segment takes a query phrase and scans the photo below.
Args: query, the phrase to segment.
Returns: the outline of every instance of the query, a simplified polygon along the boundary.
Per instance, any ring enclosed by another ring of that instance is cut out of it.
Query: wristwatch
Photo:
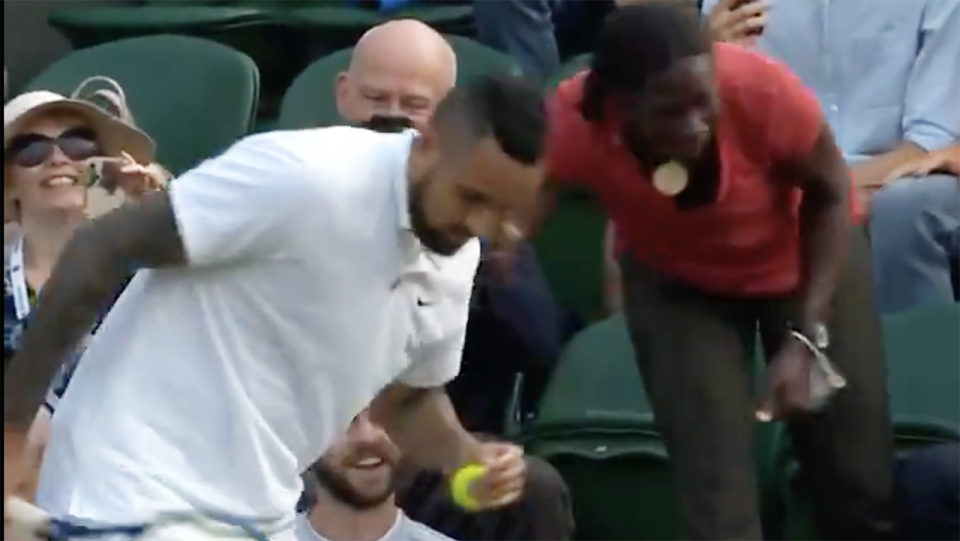
[[[826,326],[821,323],[814,323],[805,331],[798,328],[793,324],[788,325],[791,336],[805,346],[813,356],[815,364],[821,372],[830,388],[834,391],[841,389],[846,386],[846,380],[834,367],[825,352],[830,343],[829,334]]]
[[[807,340],[805,340],[822,352],[828,348],[830,344],[830,339],[829,332],[826,325],[818,322],[804,328],[791,323],[787,326],[793,335],[799,334]]]

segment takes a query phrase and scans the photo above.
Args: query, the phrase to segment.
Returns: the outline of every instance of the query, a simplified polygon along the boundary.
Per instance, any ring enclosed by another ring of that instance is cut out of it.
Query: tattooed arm
[[[24,333],[21,344],[4,376],[4,497],[14,492],[29,493],[36,464],[32,463],[27,440],[28,430],[43,402],[50,382],[99,317],[109,306],[132,271],[146,267],[159,267],[184,264],[185,257],[168,193],[155,191],[136,203],[131,203],[88,223],[77,231],[65,248]]]
[[[168,190],[149,193],[94,220],[79,229],[64,250],[36,308],[18,351],[4,377],[4,477],[5,495],[18,486],[29,467],[24,458],[27,429],[41,405],[50,381],[109,304],[130,274],[139,270],[189,266],[211,266],[269,258],[302,244],[303,231],[313,229],[312,217],[325,196],[316,177],[324,174],[295,156],[267,134],[247,137],[216,158],[207,161],[172,182]]]
[[[168,193],[164,192],[152,192],[137,202],[125,205],[80,228],[65,247],[26,330],[21,345],[4,379],[4,427],[26,430],[42,403],[51,380],[99,317],[107,308],[132,271],[138,269],[182,265],[186,260]]]

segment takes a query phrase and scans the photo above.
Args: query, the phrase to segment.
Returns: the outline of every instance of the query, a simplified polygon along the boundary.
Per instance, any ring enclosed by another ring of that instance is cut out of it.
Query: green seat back
[[[548,284],[560,305],[587,320],[595,319],[603,310],[603,282],[604,278],[603,241],[606,222],[605,214],[598,201],[590,195],[581,191],[563,191],[559,196],[555,210],[546,220],[532,241]]]
[[[339,0],[301,0],[294,2],[277,2],[285,6],[282,17],[286,25],[293,30],[308,52],[310,58],[316,58],[340,49],[353,46],[364,32],[391,19],[413,19],[422,21],[441,33],[468,35],[473,33],[472,5],[444,5],[433,2],[415,2],[390,11],[382,11],[365,5],[349,4]]]
[[[124,89],[137,124],[155,139],[158,149],[158,162],[175,173],[179,173],[218,153],[247,133],[251,128],[259,94],[259,76],[256,66],[248,56],[215,42],[184,36],[160,35],[118,41],[75,52],[53,64],[29,83],[27,90],[45,89],[68,94],[89,76],[101,75],[115,79]]]
[[[85,30],[110,34],[121,34],[125,32],[138,32],[153,33],[169,31],[197,32],[230,25],[248,24],[264,20],[265,14],[257,8],[244,6],[210,5],[203,3],[178,4],[165,0],[151,5],[135,6],[67,7],[56,10],[50,16],[50,24],[68,34]]]
[[[668,539],[673,528],[659,517],[673,517],[672,483],[665,451],[653,427],[653,417],[642,388],[624,318],[618,315],[589,326],[574,337],[563,351],[539,407],[539,414],[523,437],[528,451],[549,461],[558,469],[571,491],[578,539]]]
[[[960,305],[951,303],[921,308],[886,318],[884,322],[884,335],[888,367],[888,385],[891,401],[891,409],[897,435],[905,445],[913,437],[960,440],[960,408],[956,407],[960,393]]]
[[[337,51],[312,63],[294,79],[282,98],[277,125],[278,129],[298,129],[341,124],[342,121],[336,107],[335,81],[338,73],[348,68],[353,48]]]
[[[624,316],[619,314],[590,325],[572,338],[562,352],[550,381],[542,397],[536,422],[537,432],[574,432],[602,427],[606,429],[649,429],[652,425],[653,416],[643,390]]]
[[[377,25],[392,19],[418,19],[442,32],[446,32],[469,25],[473,17],[473,7],[469,5],[412,5],[387,13],[360,7],[353,7],[334,2],[319,2],[315,5],[291,9],[287,14],[287,18],[292,24],[303,27],[337,32],[344,31],[364,31]]]
[[[336,106],[335,82],[337,74],[348,69],[353,49],[349,48],[337,51],[314,62],[295,78],[282,99],[277,127],[284,129],[298,129],[312,127],[337,125],[343,123]],[[510,58],[469,39],[458,36],[446,36],[457,56],[458,70],[458,83],[483,73],[517,70],[516,66]]]
[[[276,14],[273,6],[284,3],[265,0],[150,0],[137,5],[126,5],[118,3],[103,5],[66,5],[53,11],[48,23],[61,32],[77,50],[127,38],[164,34],[186,35],[216,41],[249,55],[260,68],[262,90],[269,114],[275,114],[275,103],[292,78],[308,63],[308,57],[302,46]]]
[[[498,73],[519,73],[520,69],[518,64],[509,56],[484,45],[470,38],[454,35],[446,35],[445,37],[451,45],[457,57],[457,83],[461,84],[483,74]]]

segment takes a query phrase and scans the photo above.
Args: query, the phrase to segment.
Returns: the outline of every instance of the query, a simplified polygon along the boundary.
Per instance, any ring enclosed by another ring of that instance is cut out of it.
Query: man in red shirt
[[[621,250],[625,313],[646,390],[676,470],[682,539],[761,539],[751,438],[753,420],[789,420],[793,446],[829,539],[877,538],[890,530],[892,442],[878,317],[873,307],[869,258],[862,232],[851,227],[850,176],[815,100],[783,66],[736,45],[712,44],[694,16],[672,2],[651,1],[620,9],[608,18],[590,69],[563,82],[552,99],[548,167],[552,180],[584,183],[596,193],[616,225]],[[758,326],[768,361],[767,395],[757,410],[752,402],[747,364]],[[810,382],[824,354],[849,383],[819,412],[820,390]]]

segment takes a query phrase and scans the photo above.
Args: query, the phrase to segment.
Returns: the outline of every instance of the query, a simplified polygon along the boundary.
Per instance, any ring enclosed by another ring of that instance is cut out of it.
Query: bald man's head
[[[439,33],[420,21],[406,19],[387,22],[366,32],[355,46],[349,70],[339,74],[336,83],[337,107],[342,117],[349,123],[364,123],[374,116],[407,117],[416,125],[423,125],[430,117],[437,104],[454,85],[456,78],[456,58],[451,46]]]

